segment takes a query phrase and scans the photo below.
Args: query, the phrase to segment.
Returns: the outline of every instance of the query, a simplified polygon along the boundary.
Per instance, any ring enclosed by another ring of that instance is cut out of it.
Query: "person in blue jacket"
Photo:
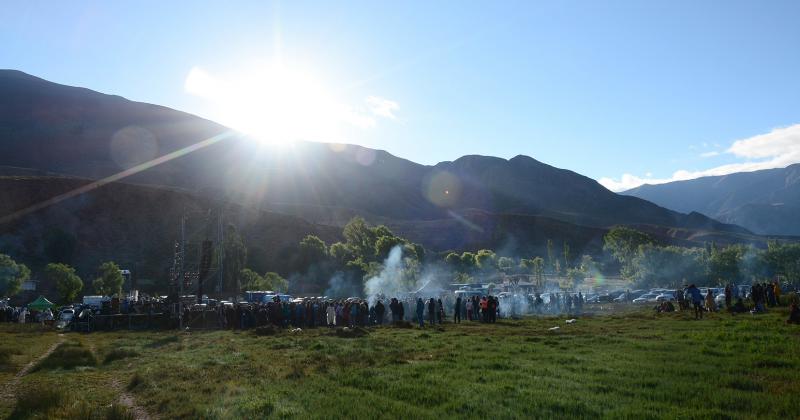
[[[689,296],[692,302],[694,310],[695,315],[695,319],[702,319],[703,311],[703,305],[702,307],[703,297],[701,292],[693,283],[686,289],[685,294]]]

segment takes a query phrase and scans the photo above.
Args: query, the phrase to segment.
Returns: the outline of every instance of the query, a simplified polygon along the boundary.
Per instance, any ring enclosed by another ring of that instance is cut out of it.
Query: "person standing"
[[[460,323],[461,319],[461,313],[462,299],[460,295],[459,295],[456,300],[454,314],[454,323]]]
[[[698,288],[692,283],[686,290],[686,294],[688,295],[692,302],[694,310],[695,319],[702,319],[703,313],[703,309],[702,305],[703,299],[702,294]]]
[[[437,299],[437,318],[438,324],[442,325],[445,315],[443,303],[441,299]]]
[[[435,323],[436,309],[436,305],[434,299],[432,298],[431,297],[428,303],[428,317],[429,323],[432,327]]]
[[[378,325],[383,325],[384,314],[385,312],[385,308],[382,302],[379,300],[375,306],[375,311],[377,320],[376,320]]]
[[[331,302],[329,302],[327,307],[326,310],[326,321],[329,327],[333,328],[335,324],[336,314],[335,305]]]
[[[416,313],[419,325],[420,328],[424,328],[424,309],[425,305],[421,297],[417,299]]]
[[[727,284],[724,290],[725,300],[725,305],[728,310],[732,309],[731,308],[732,300],[732,286],[729,284]]]
[[[713,292],[711,288],[708,288],[707,294],[705,298],[705,304],[707,311],[711,312],[715,312],[715,304]]]

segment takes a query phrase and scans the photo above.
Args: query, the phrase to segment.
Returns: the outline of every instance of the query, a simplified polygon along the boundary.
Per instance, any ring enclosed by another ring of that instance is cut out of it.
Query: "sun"
[[[186,92],[208,99],[215,111],[217,121],[263,142],[281,144],[296,140],[330,141],[336,138],[337,122],[342,114],[342,108],[333,98],[320,80],[310,73],[301,69],[287,67],[279,62],[251,67],[223,77],[215,77],[197,66],[191,70],[185,81]]]

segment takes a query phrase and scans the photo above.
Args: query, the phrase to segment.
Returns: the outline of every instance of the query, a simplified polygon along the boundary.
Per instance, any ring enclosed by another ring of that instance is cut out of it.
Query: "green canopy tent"
[[[40,295],[37,299],[27,305],[29,309],[38,311],[42,311],[46,309],[51,308],[55,305],[44,297]]]

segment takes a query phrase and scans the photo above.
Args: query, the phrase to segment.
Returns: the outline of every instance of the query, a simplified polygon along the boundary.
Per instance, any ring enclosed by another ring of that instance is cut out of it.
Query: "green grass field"
[[[777,310],[763,316],[712,314],[697,322],[684,313],[660,315],[642,311],[579,318],[576,324],[565,324],[565,318],[535,318],[489,325],[466,323],[422,330],[390,327],[375,328],[362,338],[341,338],[328,329],[303,330],[299,333],[283,332],[273,336],[259,336],[251,332],[119,332],[86,334],[28,331],[2,326],[3,348],[12,353],[12,366],[4,366],[4,378],[60,340],[60,347],[19,380],[15,395],[19,401],[1,401],[0,416],[16,418],[64,418],[83,416],[98,418],[132,418],[132,412],[119,405],[120,394],[127,394],[152,417],[169,418],[353,417],[370,418],[381,416],[412,418],[459,417],[482,418],[797,418],[800,414],[800,380],[796,377],[800,363],[800,326],[783,324],[787,313]],[[36,397],[47,400],[37,406]],[[559,325],[558,333],[548,330]]]

